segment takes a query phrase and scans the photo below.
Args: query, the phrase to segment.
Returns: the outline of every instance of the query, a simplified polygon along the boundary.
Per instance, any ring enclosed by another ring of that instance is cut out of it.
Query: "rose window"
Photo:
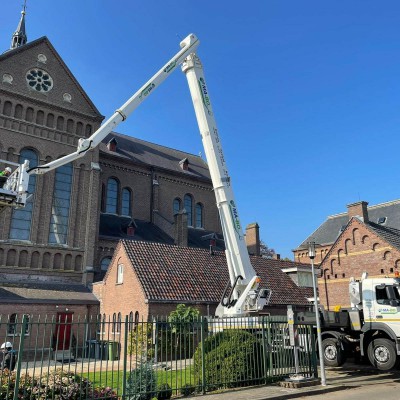
[[[47,92],[51,90],[53,86],[53,81],[49,74],[41,69],[36,68],[29,70],[29,71],[26,76],[26,79],[29,86],[39,92]]]

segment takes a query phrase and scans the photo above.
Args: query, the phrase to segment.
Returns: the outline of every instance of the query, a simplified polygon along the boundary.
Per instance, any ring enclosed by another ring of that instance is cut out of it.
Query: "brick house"
[[[118,322],[126,315],[130,316],[130,320],[148,320],[155,316],[166,316],[181,303],[197,308],[202,315],[213,315],[229,278],[228,269],[224,252],[218,251],[211,252],[205,249],[185,247],[147,242],[121,240],[118,246],[104,280],[93,284],[93,291],[101,302],[100,311],[106,319]],[[286,315],[287,305],[291,304],[305,308],[309,304],[305,290],[297,286],[282,270],[294,262],[251,256],[252,264],[262,280],[261,284],[272,290],[271,302],[260,314]],[[114,328],[112,339],[123,342],[120,330]]]
[[[318,281],[319,296],[322,304],[331,309],[337,305],[346,307],[350,306],[348,291],[349,277],[360,278],[363,272],[367,272],[370,277],[376,277],[392,275],[400,269],[400,202],[399,200],[368,207],[368,202],[362,201],[348,205],[348,213],[332,216],[313,233],[295,252],[297,259],[303,260],[302,252],[307,254],[306,243],[312,240],[320,244],[316,250],[319,255],[317,259],[320,263],[321,276]]]

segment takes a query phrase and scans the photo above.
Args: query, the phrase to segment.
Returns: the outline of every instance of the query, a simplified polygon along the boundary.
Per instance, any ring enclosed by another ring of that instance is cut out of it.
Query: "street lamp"
[[[320,319],[318,305],[317,289],[316,285],[314,264],[315,252],[315,242],[308,242],[308,254],[311,261],[312,271],[312,277],[314,300],[314,304],[316,320],[317,330],[317,336],[319,356],[320,361],[321,377],[321,385],[326,387],[326,380],[324,363],[324,359],[322,347],[321,329],[320,324]]]

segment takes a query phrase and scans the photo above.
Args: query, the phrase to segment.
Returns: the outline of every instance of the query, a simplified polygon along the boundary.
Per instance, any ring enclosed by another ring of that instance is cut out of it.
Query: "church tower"
[[[10,49],[14,49],[18,47],[22,46],[27,43],[27,38],[25,26],[26,4],[26,0],[25,0],[24,4],[23,9],[21,12],[21,17],[18,25],[16,30],[13,35],[12,38]]]

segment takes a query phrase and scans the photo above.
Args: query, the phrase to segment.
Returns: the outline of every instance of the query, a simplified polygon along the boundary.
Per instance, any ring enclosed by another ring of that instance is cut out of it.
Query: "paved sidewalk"
[[[321,385],[296,389],[283,388],[276,384],[253,388],[245,388],[236,390],[226,391],[222,393],[200,396],[198,400],[267,400],[272,399],[277,400],[281,400],[305,397],[320,394],[337,391],[342,392],[349,389],[362,386],[390,383],[395,379],[400,379],[400,370],[388,372],[380,372],[375,370],[369,365],[358,365],[347,363],[342,367],[338,368],[326,368],[327,385],[324,387]],[[344,393],[338,394],[338,399],[345,398]]]

